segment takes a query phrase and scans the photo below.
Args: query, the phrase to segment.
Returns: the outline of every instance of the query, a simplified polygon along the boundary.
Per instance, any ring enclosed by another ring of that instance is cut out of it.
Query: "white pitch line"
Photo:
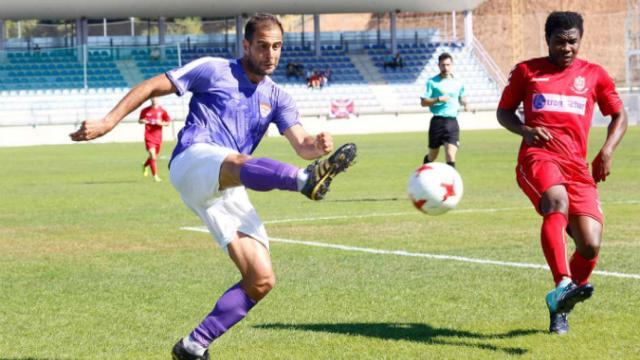
[[[323,220],[355,219],[375,217],[398,216],[415,215],[421,213],[414,211],[409,212],[381,213],[373,213],[358,215],[341,215],[318,217],[290,218],[264,221],[264,224],[275,224],[293,222],[318,221]],[[532,207],[515,207],[511,208],[497,208],[452,210],[451,213],[473,213],[492,212],[510,211],[528,209]]]
[[[264,224],[273,224],[293,222],[317,221],[322,220],[354,219],[374,217],[395,216],[403,216],[407,215],[416,214],[416,211],[410,212],[384,213],[375,213],[360,215],[341,215],[318,217],[295,218],[272,220],[268,221],[264,221]]]
[[[328,216],[314,217],[296,218],[280,219],[264,221],[264,224],[276,224],[294,222],[316,221],[327,220],[354,219],[375,217],[396,216],[402,216],[418,214],[415,210],[410,212],[380,213],[374,213],[358,215],[342,215]],[[532,206],[527,206],[523,207],[491,208],[482,208],[480,209],[476,208],[456,210],[452,210],[450,214],[467,213],[489,213],[509,211],[515,211],[533,209]],[[621,201],[612,201],[603,203],[604,205],[611,204],[640,204],[640,201],[636,200],[625,200]]]
[[[446,260],[488,265],[536,269],[549,269],[547,265],[527,263],[512,262],[472,258],[459,256],[409,252],[402,250],[388,250],[360,247],[310,241],[297,240],[278,238],[270,238],[269,241],[291,244],[302,245],[350,251],[360,252],[383,255],[390,255],[425,258],[441,260]],[[617,272],[601,271],[595,270],[593,274],[613,277],[635,279],[640,280],[640,274],[629,274]],[[184,230],[208,233],[207,229],[203,227],[183,227],[180,229]]]

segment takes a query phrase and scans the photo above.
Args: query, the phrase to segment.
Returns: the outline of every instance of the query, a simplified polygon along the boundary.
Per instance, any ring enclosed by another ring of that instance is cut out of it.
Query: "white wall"
[[[364,115],[357,118],[329,120],[316,117],[306,117],[302,119],[304,127],[311,133],[327,131],[333,134],[356,134],[375,133],[406,132],[427,131],[431,114],[426,113],[401,114],[397,116],[389,114],[377,115]],[[28,126],[0,127],[0,147],[63,144],[73,144],[68,135],[77,128],[73,125],[47,125],[34,127]],[[143,142],[144,126],[134,122],[124,122],[117,126],[113,131],[101,138],[93,141],[101,143],[110,142]],[[494,111],[484,111],[475,113],[461,113],[459,117],[460,125],[462,130],[499,128]],[[183,125],[183,121],[177,120],[170,126],[164,129],[164,140],[170,140],[175,139],[175,135]],[[279,136],[277,129],[271,127],[268,133],[269,136]]]

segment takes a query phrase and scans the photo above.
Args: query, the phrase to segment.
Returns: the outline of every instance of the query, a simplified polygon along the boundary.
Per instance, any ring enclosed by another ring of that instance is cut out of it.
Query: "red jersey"
[[[570,66],[564,69],[560,68],[546,57],[529,60],[518,64],[511,72],[509,82],[504,90],[498,107],[504,109],[516,109],[520,103],[524,102],[524,124],[531,127],[546,127],[550,132],[553,139],[540,146],[529,146],[523,140],[518,157],[520,163],[528,153],[539,152],[541,148],[552,154],[571,161],[577,161],[583,165],[586,158],[588,137],[596,101],[603,115],[607,116],[621,111],[623,104],[615,89],[613,81],[604,69],[598,65],[576,58]]]
[[[160,144],[162,141],[162,125],[160,125],[161,120],[162,121],[166,122],[171,120],[167,112],[161,107],[154,108],[150,106],[143,109],[140,114],[140,119],[144,119],[148,122],[145,126],[145,141],[157,144]]]

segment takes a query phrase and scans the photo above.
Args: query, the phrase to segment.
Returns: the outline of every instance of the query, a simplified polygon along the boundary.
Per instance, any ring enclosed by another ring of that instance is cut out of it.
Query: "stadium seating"
[[[147,49],[133,50],[132,57],[140,71],[142,75],[142,79],[147,79],[161,73],[163,73],[182,64],[185,64],[195,59],[205,56],[211,56],[227,58],[233,58],[228,48],[221,47],[195,46],[186,49],[182,49],[178,55],[178,48],[168,48],[164,50],[164,54]]]
[[[292,46],[284,46],[280,61],[280,65],[272,76],[273,80],[282,85],[294,97],[303,115],[328,114],[332,100],[348,98],[356,102],[356,109],[372,111],[379,110],[380,106],[374,94],[365,86],[366,82],[361,74],[357,70],[342,46],[338,45],[322,46],[322,57],[316,57],[314,52],[308,47]],[[152,59],[150,51],[143,49],[134,51],[132,55],[142,75],[146,79],[178,66],[177,49],[167,49],[162,59]],[[307,70],[323,70],[331,69],[332,74],[329,86],[320,91],[308,89],[304,78],[287,78],[285,73],[288,62],[296,62],[304,65]],[[213,56],[227,58],[233,57],[227,48],[211,47],[195,47],[181,51],[180,59],[183,64],[203,56]]]
[[[357,69],[341,45],[329,45],[321,47],[321,56],[317,57],[312,49],[308,47],[292,46],[284,46],[279,67],[272,76],[275,81],[283,86],[292,96],[298,105],[302,115],[329,115],[332,100],[352,99],[355,106],[354,111],[355,113],[380,111],[381,107],[377,98],[367,86],[367,82]],[[303,64],[305,72],[312,71],[323,71],[331,70],[331,76],[327,86],[320,89],[309,89],[305,77],[286,77],[286,64],[291,63]]]
[[[406,112],[425,111],[418,104],[428,78],[438,73],[437,56],[444,51],[451,53],[454,59],[454,72],[465,84],[466,95],[474,108],[478,109],[495,107],[499,95],[497,86],[475,56],[460,44],[447,44],[435,42],[413,42],[397,44],[405,67],[385,70],[383,64],[385,55],[389,52],[385,44],[372,43],[363,45],[360,50],[349,52],[340,44],[323,45],[319,58],[311,47],[284,46],[280,63],[272,78],[290,93],[298,105],[302,115],[328,116],[333,100],[353,100],[355,114],[387,112]],[[46,118],[45,123],[69,122],[69,117],[63,109],[77,109],[75,118],[83,117],[90,102],[93,110],[106,111],[131,85],[203,56],[233,57],[229,48],[195,44],[187,48],[169,47],[162,50],[144,47],[91,49],[88,53],[88,66],[84,68],[74,49],[7,52],[0,60],[0,92],[14,109],[24,108],[32,119],[41,111]],[[302,64],[305,70],[331,70],[332,74],[329,84],[321,89],[308,88],[304,76],[286,78],[286,65],[290,62]],[[166,105],[178,112],[183,112],[185,99],[171,97]],[[86,99],[77,104],[68,102],[69,94],[83,95]],[[18,123],[43,122],[40,118],[36,120],[14,118]],[[109,99],[104,104],[89,100],[94,97]],[[47,116],[40,102],[46,102],[49,110]],[[85,86],[85,70],[87,77],[87,90]]]
[[[0,91],[13,90],[38,90],[84,88],[85,70],[87,75],[87,88],[113,87],[128,87],[116,65],[107,53],[89,52],[89,61],[86,70],[78,59],[75,49],[64,49],[60,50],[7,52],[6,61],[0,62]]]
[[[465,49],[461,44],[455,43],[448,44],[435,42],[433,43],[425,43],[399,44],[398,49],[404,63],[404,67],[390,68],[385,70],[383,65],[385,56],[391,52],[384,45],[367,49],[367,53],[378,70],[392,89],[391,94],[397,97],[400,107],[406,111],[419,109],[419,97],[425,90],[426,81],[439,73],[437,57],[444,52],[450,53],[453,57],[454,73],[465,84],[465,95],[474,108],[484,109],[494,106],[498,102],[499,92],[497,84],[492,80],[484,68],[471,52]]]
[[[277,82],[283,84],[306,84],[305,78],[287,78],[286,73],[286,64],[291,62],[303,64],[305,71],[324,71],[330,69],[332,74],[330,81],[333,84],[362,84],[366,82],[363,77],[357,70],[342,46],[338,45],[334,46],[322,46],[321,51],[321,56],[317,57],[314,52],[308,47],[303,48],[296,46],[284,46],[279,64],[281,64],[272,77]]]
[[[403,83],[415,81],[425,67],[435,51],[436,47],[431,43],[426,44],[422,43],[416,43],[412,44],[398,44],[398,53],[400,53],[404,66],[385,69],[384,64],[385,57],[392,53],[385,45],[379,45],[371,47],[366,50],[377,69],[382,73],[385,80],[390,83]]]

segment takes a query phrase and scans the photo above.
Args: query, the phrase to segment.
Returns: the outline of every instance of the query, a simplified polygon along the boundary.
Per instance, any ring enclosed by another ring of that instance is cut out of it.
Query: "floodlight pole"
[[[228,17],[224,19],[225,23],[225,28],[224,45],[225,43],[224,47],[228,52],[229,44],[229,37],[228,39],[229,33],[229,26],[228,21],[229,23],[229,19]]]
[[[390,40],[391,52],[392,54],[396,54],[398,48],[397,43],[397,12],[400,12],[398,11],[391,11],[390,14],[390,35],[391,39]]]
[[[159,45],[161,48],[161,57],[164,61],[166,52],[165,49],[165,45],[166,23],[166,18],[162,16],[161,15],[158,19],[158,41]]]
[[[315,55],[318,57],[322,56],[321,55],[321,47],[320,34],[321,36],[320,29],[320,16],[319,14],[315,14],[313,15],[314,21],[314,41]]]
[[[301,47],[304,51],[305,43],[305,16],[303,13],[301,16]]]
[[[87,44],[82,44],[81,49],[82,49],[83,57],[83,79],[84,83],[83,86],[85,90],[85,92],[88,88],[88,51]]]
[[[150,47],[151,45],[151,18],[147,18],[147,47]]]
[[[80,18],[77,18],[75,22],[75,42],[74,46],[78,49],[77,53],[77,57],[78,61],[82,61],[80,50],[80,47],[82,43],[82,39],[81,35],[82,31],[82,22]]]
[[[243,55],[243,48],[242,44],[243,34],[243,27],[242,29],[243,21],[243,16],[238,14],[235,18],[236,22],[236,58],[241,58]]]
[[[78,29],[79,37],[79,48],[82,52],[83,72],[83,87],[86,91],[88,88],[88,31],[89,33],[88,24],[88,19],[83,17],[84,18],[79,19],[80,28]]]
[[[0,19],[0,50],[4,50],[5,44],[5,31],[4,20],[2,19]]]
[[[68,24],[67,20],[64,20],[64,48],[69,47],[69,44],[70,36],[68,28]]]
[[[465,10],[464,13],[464,32],[465,30],[464,36],[465,42],[464,40],[465,47],[471,47],[473,42],[474,35],[473,30],[473,26],[472,11],[470,10]]]
[[[457,40],[457,27],[456,14],[456,10],[452,11],[452,42],[456,42]]]
[[[377,18],[377,24],[376,41],[376,45],[380,46],[381,44],[381,28],[380,30],[381,17],[380,13],[378,13],[376,14]]]
[[[176,46],[177,48],[177,55],[178,67],[182,67],[181,49],[180,42],[177,42]]]
[[[164,46],[165,45],[166,27],[166,17],[162,16],[161,15],[158,19],[158,42],[160,46]]]

